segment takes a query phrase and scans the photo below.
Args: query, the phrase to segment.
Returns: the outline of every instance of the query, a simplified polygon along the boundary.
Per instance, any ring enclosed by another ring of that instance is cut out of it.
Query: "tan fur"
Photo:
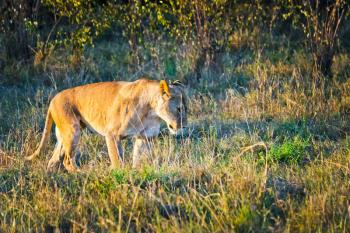
[[[30,160],[37,156],[44,147],[51,131],[52,123],[56,124],[56,131],[57,143],[52,157],[49,162],[48,167],[49,171],[56,167],[64,156],[63,163],[66,169],[70,172],[75,172],[77,169],[74,158],[74,150],[78,142],[81,129],[87,127],[95,131],[105,137],[112,168],[115,168],[123,164],[123,153],[120,141],[124,138],[131,136],[135,138],[133,164],[134,168],[139,166],[139,158],[147,149],[148,139],[158,135],[162,118],[166,122],[170,131],[175,133],[187,124],[186,105],[186,98],[182,86],[178,82],[168,85],[165,80],[159,81],[145,79],[141,79],[134,82],[104,82],[85,85],[65,90],[57,94],[50,103],[47,114],[45,126],[42,139],[38,148],[32,155],[25,159]]]

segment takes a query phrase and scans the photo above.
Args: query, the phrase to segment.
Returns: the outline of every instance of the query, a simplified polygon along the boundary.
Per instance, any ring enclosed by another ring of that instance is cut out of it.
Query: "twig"
[[[242,150],[237,156],[233,157],[233,159],[231,160],[235,161],[239,158],[245,153],[248,151],[254,152],[253,151],[253,150],[255,147],[262,146],[265,150],[265,160],[264,179],[264,187],[263,185],[264,189],[266,186],[268,171],[268,162],[267,158],[268,154],[268,150],[267,145],[263,142],[262,141],[255,144],[245,147],[242,148]]]
[[[326,123],[325,125],[334,129],[346,135],[347,137],[348,133],[347,132],[336,126]]]
[[[240,153],[241,154],[236,155],[238,156],[233,157],[233,160],[237,160],[239,158],[246,152],[250,150],[251,151],[253,151],[254,148],[258,146],[260,146],[264,147],[264,148],[266,152],[267,155],[267,147],[265,143],[263,142],[258,142],[258,143],[245,147],[243,147]]]
[[[290,99],[291,98],[289,98],[285,96],[282,97],[286,100],[285,101],[296,106],[301,109],[302,109],[302,106],[295,101]]]
[[[337,166],[336,167],[345,169],[347,173],[350,173],[350,168],[346,166],[339,163],[329,161],[319,160],[317,161],[319,161],[333,165]]]

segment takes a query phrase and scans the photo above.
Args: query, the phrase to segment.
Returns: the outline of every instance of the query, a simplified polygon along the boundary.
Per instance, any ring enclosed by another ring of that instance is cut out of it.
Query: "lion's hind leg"
[[[60,167],[58,166],[62,163],[64,155],[64,151],[62,143],[62,138],[59,131],[57,127],[56,128],[56,134],[57,142],[54,150],[53,155],[49,161],[47,168],[47,172],[51,172],[55,171]]]
[[[57,171],[57,170],[62,162],[64,155],[64,151],[62,143],[57,143],[54,150],[53,155],[49,161],[47,168],[47,172],[52,172]]]
[[[68,171],[69,172],[75,172],[79,171],[76,164],[74,152],[79,140],[80,136],[80,126],[79,122],[65,127],[62,136],[62,142],[65,155],[64,158],[63,162],[64,166]]]
[[[73,110],[73,107],[67,104],[65,105],[55,107],[62,111],[56,111],[52,114],[57,127],[61,141],[62,141],[62,145],[64,152],[63,166],[66,168],[68,172],[77,172],[78,170],[77,165],[76,167],[74,152],[79,140],[80,134],[80,119]],[[55,163],[54,161],[53,159],[53,163]]]

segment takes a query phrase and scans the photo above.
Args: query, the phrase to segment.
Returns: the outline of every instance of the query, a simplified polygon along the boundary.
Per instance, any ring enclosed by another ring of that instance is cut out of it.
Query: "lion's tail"
[[[45,147],[47,140],[48,139],[50,135],[53,122],[53,119],[50,112],[50,107],[47,113],[44,130],[43,133],[42,138],[38,147],[35,152],[31,155],[26,157],[25,159],[27,160],[31,160],[36,157],[36,156],[40,154],[41,150]]]

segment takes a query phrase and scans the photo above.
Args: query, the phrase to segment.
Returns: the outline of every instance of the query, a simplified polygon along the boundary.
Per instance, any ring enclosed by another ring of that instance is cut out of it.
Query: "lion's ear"
[[[162,93],[168,95],[166,96],[170,96],[171,95],[168,84],[167,83],[165,80],[161,80],[160,82],[160,86]]]
[[[186,87],[184,83],[179,80],[174,80],[176,81],[171,82],[171,85],[179,87],[183,89]]]

